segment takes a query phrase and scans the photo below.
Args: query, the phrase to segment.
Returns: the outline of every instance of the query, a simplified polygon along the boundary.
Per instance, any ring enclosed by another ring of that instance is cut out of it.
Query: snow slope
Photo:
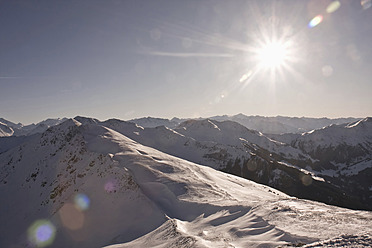
[[[368,204],[357,199],[350,199],[356,195],[352,192],[346,195],[344,189],[340,190],[338,185],[345,183],[339,182],[334,186],[318,175],[319,171],[313,170],[310,166],[315,160],[299,149],[284,143],[275,141],[256,131],[250,130],[236,122],[228,121],[221,122],[212,120],[187,120],[173,130],[163,126],[152,128],[144,128],[133,123],[112,119],[102,122],[95,119],[83,117],[75,117],[83,124],[99,124],[114,130],[144,145],[149,146],[169,154],[197,163],[237,175],[274,187],[294,196],[311,199],[346,207],[357,209],[369,209]],[[359,164],[354,171],[365,169],[365,164]],[[358,195],[363,198],[364,193]],[[304,180],[307,180],[304,187]]]
[[[235,137],[232,143],[228,143],[226,142],[220,143],[212,139],[208,140],[196,139],[187,135],[177,132],[179,129],[174,130],[161,126],[154,128],[146,128],[129,126],[129,123],[121,121],[117,121],[113,125],[113,120],[109,120],[102,123],[102,125],[111,128],[140,143],[162,151],[168,154],[176,156],[190,161],[207,165],[216,169],[220,169],[224,167],[228,159],[234,159],[239,156],[250,156],[246,148],[242,145],[244,142]]]
[[[302,152],[286,144],[271,139],[259,132],[251,130],[236,122],[230,121],[223,121],[221,122],[207,119],[205,120],[191,120],[183,122],[176,128],[174,130],[184,135],[200,141],[210,141],[222,144],[236,146],[240,146],[243,144],[256,145],[272,152],[282,153],[289,157],[296,157],[300,156],[307,157]]]
[[[355,211],[329,206],[323,204],[291,198],[273,189],[236,177],[218,172],[210,168],[203,167],[168,156],[152,149],[146,148],[141,145],[133,143],[135,150],[141,154],[141,160],[133,164],[125,163],[145,194],[156,202],[169,218],[164,224],[152,232],[136,240],[126,244],[111,247],[236,247],[275,247],[279,245],[303,243],[335,236],[341,233],[358,233],[360,229],[364,230],[371,230],[372,226],[365,218],[370,219],[372,216],[370,212]],[[105,136],[113,140],[123,147],[125,140],[114,132]],[[119,161],[126,161],[129,151],[115,154],[113,158]]]
[[[0,247],[24,247],[41,246],[46,239],[51,239],[50,247],[100,247],[111,244],[115,247],[273,247],[306,243],[333,238],[342,234],[353,235],[372,230],[372,213],[363,211],[355,211],[290,197],[274,189],[200,165],[177,158],[140,144],[119,133],[98,123],[84,124],[76,120],[72,119],[33,136],[18,145],[14,145],[0,154],[0,197],[7,200],[0,204],[0,232],[8,235],[0,237]],[[33,231],[34,223],[39,220],[48,221],[53,228],[40,227]]]
[[[8,235],[0,237],[0,247],[36,247],[40,244],[34,241],[35,237],[29,234],[31,228],[36,221],[47,219],[56,230],[52,247],[100,247],[114,242],[127,241],[147,233],[165,221],[164,214],[150,201],[144,196],[131,175],[126,169],[120,166],[107,154],[95,153],[87,149],[87,142],[90,136],[101,135],[93,132],[88,128],[83,129],[78,121],[70,120],[41,134],[37,134],[23,143],[0,154],[0,193],[1,199],[7,199],[0,206],[0,232]],[[100,145],[107,145],[106,149],[110,150],[110,142]]]
[[[365,234],[357,235],[341,235],[341,236],[326,240],[318,242],[314,242],[314,243],[303,246],[305,248],[310,248],[331,247],[349,247],[358,248],[367,247],[371,247],[372,243],[372,235],[369,233],[363,233]]]
[[[5,137],[12,136],[14,132],[12,128],[1,122],[0,123],[0,137]]]

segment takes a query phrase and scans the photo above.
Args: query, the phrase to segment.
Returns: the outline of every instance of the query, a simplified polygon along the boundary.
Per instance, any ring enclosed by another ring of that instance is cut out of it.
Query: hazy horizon
[[[133,119],[150,118],[154,118],[165,119],[170,120],[174,118],[184,119],[188,119],[209,118],[219,116],[233,116],[237,115],[242,114],[248,117],[253,117],[251,116],[258,117],[273,118],[278,117],[299,118],[309,118],[320,119],[324,118],[333,119],[341,119],[346,118],[344,119],[350,118],[361,119],[369,117],[372,117],[372,116],[357,117],[353,116],[330,117],[324,116],[320,117],[300,116],[290,116],[278,115],[274,116],[252,115],[247,115],[243,113],[237,113],[232,115],[222,114],[210,116],[184,117],[174,116],[170,117],[148,116],[141,116],[128,119],[124,119],[117,117],[102,118],[98,118],[94,116],[89,116],[79,115],[73,116],[53,117],[49,117],[32,122],[27,123],[25,122],[8,119],[1,116],[0,117],[8,121],[10,121],[16,124],[20,123],[24,125],[27,125],[36,124],[43,121],[50,119],[61,119],[65,118],[70,119],[74,118],[78,116],[82,117],[98,119],[99,121],[103,121],[111,119],[118,119],[126,121],[135,120]]]

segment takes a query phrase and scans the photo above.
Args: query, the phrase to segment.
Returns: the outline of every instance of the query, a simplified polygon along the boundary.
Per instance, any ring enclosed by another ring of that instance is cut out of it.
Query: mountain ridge
[[[209,119],[187,120],[173,129],[166,127],[144,128],[137,124],[116,119],[110,119],[102,122],[97,119],[87,117],[77,116],[72,120],[77,120],[82,124],[102,125],[112,129],[144,145],[152,147],[161,151],[196,163],[201,164],[277,188],[291,195],[356,209],[369,209],[370,204],[368,198],[371,185],[368,180],[368,176],[372,167],[372,155],[370,154],[372,139],[366,132],[371,132],[370,122],[371,118],[366,118],[347,124],[333,125],[305,133],[299,134],[269,135],[256,131],[250,130],[240,124],[230,121],[218,121]],[[11,136],[0,140],[1,147],[0,152],[19,144],[24,139]],[[319,136],[324,140],[335,142],[335,146],[323,145],[315,136]],[[348,145],[344,144],[344,137],[348,133],[354,143]],[[319,191],[318,195],[312,193]],[[342,130],[336,132],[331,130]],[[358,139],[355,138],[358,133]]]
[[[155,243],[162,247],[180,247],[193,245],[197,247],[238,246],[260,246],[273,247],[303,243],[309,243],[319,240],[331,238],[345,232],[359,236],[361,227],[364,231],[372,229],[372,214],[364,211],[354,211],[305,200],[296,199],[272,188],[181,159],[142,145],[119,133],[98,123],[70,120],[50,128],[42,133],[31,136],[22,143],[0,154],[1,167],[0,196],[9,200],[0,206],[1,232],[7,232],[6,240],[0,239],[0,246],[18,245],[23,246],[42,246],[44,241],[37,236],[31,236],[45,229],[38,229],[34,232],[28,228],[41,219],[48,222],[56,231],[51,241],[53,247],[99,247],[126,242],[123,247],[137,246],[150,247]],[[27,206],[21,203],[27,200]],[[346,218],[347,228],[343,224]]]
[[[187,120],[194,119],[196,120],[207,119],[219,121],[224,121],[228,120],[236,122],[250,129],[256,130],[265,133],[279,134],[286,133],[302,133],[334,124],[348,123],[360,120],[361,118],[347,117],[349,118],[337,118],[333,119],[322,117],[324,118],[296,117],[291,117],[279,116],[273,117],[257,116],[248,116],[241,113],[236,115],[230,115],[215,116],[204,118],[187,118],[183,119],[173,118],[171,120],[159,118],[150,117],[134,119],[127,121],[136,123],[141,126],[146,127],[154,127],[162,125],[172,128]]]

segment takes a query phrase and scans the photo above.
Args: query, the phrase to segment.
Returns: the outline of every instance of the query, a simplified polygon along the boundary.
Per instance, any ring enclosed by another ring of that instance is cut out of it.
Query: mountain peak
[[[217,125],[209,119],[196,120],[192,119],[193,120],[188,120],[180,124],[179,127],[184,128],[206,128],[204,127],[210,128],[219,129]]]
[[[147,128],[152,128],[160,126],[165,126],[169,128],[174,128],[179,124],[181,120],[173,118],[172,120],[162,118],[148,117],[142,117],[144,118],[140,118],[129,120],[128,122],[134,123],[142,127]]]
[[[95,124],[99,123],[99,120],[94,118],[79,116],[77,116],[73,118],[75,120],[81,123],[82,124]]]
[[[0,122],[8,126],[8,127],[15,128],[20,128],[24,126],[20,123],[17,124],[7,120],[3,118],[0,118]]]
[[[249,117],[243,114],[244,113],[240,113],[238,114],[233,116],[233,117],[238,118],[245,118]]]

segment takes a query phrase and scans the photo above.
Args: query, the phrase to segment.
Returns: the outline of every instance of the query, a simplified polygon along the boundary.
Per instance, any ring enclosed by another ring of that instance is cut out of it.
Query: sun
[[[301,54],[301,50],[295,37],[284,34],[280,36],[269,35],[262,32],[263,34],[258,35],[251,40],[254,41],[250,44],[247,50],[248,59],[250,67],[247,73],[243,74],[238,82],[244,82],[245,86],[255,78],[259,77],[267,79],[273,85],[279,82],[284,82],[287,77],[293,76],[298,74],[295,68],[301,62],[301,58],[299,58],[297,54]]]
[[[257,54],[257,59],[260,67],[266,69],[276,69],[280,67],[284,66],[288,59],[288,57],[289,51],[286,43],[283,43],[279,41],[273,41],[264,44],[259,48],[258,48],[256,52]]]

